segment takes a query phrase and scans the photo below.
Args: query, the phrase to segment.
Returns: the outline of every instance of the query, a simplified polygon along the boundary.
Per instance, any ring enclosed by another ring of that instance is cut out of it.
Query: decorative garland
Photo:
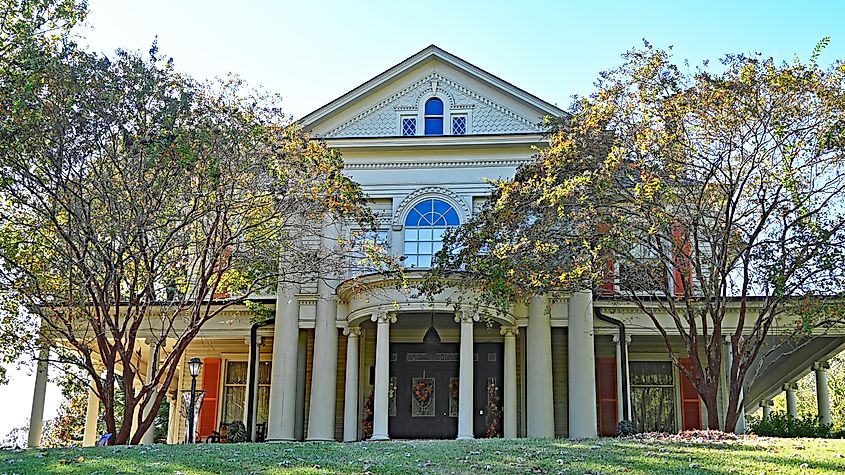
[[[422,405],[427,404],[431,398],[433,390],[433,385],[429,379],[423,379],[417,383],[413,387],[413,394],[415,399]]]

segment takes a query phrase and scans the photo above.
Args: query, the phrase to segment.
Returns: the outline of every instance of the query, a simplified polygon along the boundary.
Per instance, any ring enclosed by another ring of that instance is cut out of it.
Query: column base
[[[280,443],[297,442],[297,440],[293,438],[277,438],[271,439],[267,438],[269,439],[265,439],[265,442],[270,443]]]
[[[474,436],[470,435],[460,435],[455,439],[458,440],[475,440]]]
[[[386,441],[390,440],[389,436],[387,435],[373,435],[367,440],[374,441]]]
[[[333,438],[329,438],[314,437],[310,438],[306,438],[305,441],[308,442],[335,442],[337,441]]]

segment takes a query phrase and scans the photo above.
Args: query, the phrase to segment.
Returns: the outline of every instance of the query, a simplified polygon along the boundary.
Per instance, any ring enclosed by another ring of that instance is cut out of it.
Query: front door
[[[391,345],[389,424],[389,435],[395,439],[412,438],[449,439],[457,437],[459,356],[459,344],[443,343],[433,348],[429,348],[422,344],[395,343]],[[474,372],[474,435],[480,437],[501,432],[501,393],[497,386],[501,383],[502,370],[501,343],[475,343],[474,348],[475,357]]]

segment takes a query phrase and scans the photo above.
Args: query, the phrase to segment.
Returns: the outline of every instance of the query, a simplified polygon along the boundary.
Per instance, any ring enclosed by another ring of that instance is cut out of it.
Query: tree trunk
[[[707,410],[708,422],[707,427],[712,430],[720,430],[718,414],[718,400],[717,396],[718,392],[718,386],[714,388],[709,387],[705,392],[701,394],[704,404]]]

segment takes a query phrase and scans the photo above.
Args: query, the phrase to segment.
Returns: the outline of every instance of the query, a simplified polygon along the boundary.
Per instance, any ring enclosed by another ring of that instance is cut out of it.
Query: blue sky
[[[200,79],[236,72],[250,83],[283,94],[286,113],[299,117],[326,103],[432,43],[560,107],[567,108],[573,94],[588,95],[599,72],[618,64],[623,51],[642,44],[643,37],[660,47],[672,46],[676,60],[697,63],[704,59],[716,60],[726,53],[758,52],[787,61],[797,55],[806,60],[817,41],[831,35],[831,43],[819,60],[823,65],[845,56],[845,2],[825,1],[806,2],[788,1],[747,2],[735,1],[570,2],[492,1],[413,2],[383,1],[336,2],[309,0],[296,1],[90,0],[90,17],[77,32],[91,49],[107,53],[119,48],[147,51],[156,35],[162,52],[174,58],[177,68]],[[14,371],[10,387],[0,389],[0,439],[13,427],[22,425],[28,417],[33,380],[26,371]],[[53,387],[48,398],[47,417],[53,416],[60,396]]]

